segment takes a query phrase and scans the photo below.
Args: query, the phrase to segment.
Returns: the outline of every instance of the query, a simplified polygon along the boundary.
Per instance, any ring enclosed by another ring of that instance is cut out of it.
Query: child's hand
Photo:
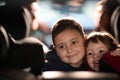
[[[111,52],[112,57],[113,56],[120,56],[120,48],[115,49],[113,52]]]

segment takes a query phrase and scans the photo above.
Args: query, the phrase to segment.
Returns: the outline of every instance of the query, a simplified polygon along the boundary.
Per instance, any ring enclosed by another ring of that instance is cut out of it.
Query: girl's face
[[[71,66],[75,67],[79,67],[81,64],[83,60],[83,58],[85,54],[84,42],[84,38],[80,35],[80,33],[74,30],[68,29],[69,30],[65,30],[60,33],[56,36],[54,40],[55,46],[57,53],[57,54],[63,62],[64,62],[71,65]]]
[[[87,61],[90,68],[96,71],[99,71],[99,61],[103,55],[105,53],[109,50],[108,49],[102,42],[98,41],[98,43],[91,42],[89,43],[87,49],[86,47],[87,53],[86,52],[87,56]]]

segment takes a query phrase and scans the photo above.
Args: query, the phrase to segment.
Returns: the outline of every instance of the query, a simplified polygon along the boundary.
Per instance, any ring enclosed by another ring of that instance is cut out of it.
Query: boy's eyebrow
[[[79,37],[75,37],[75,38],[71,40],[78,39],[85,39],[80,36]]]
[[[55,45],[57,47],[65,43],[60,43]]]
[[[70,40],[70,41],[73,41],[73,40],[78,40],[79,38],[75,38]],[[64,44],[64,43],[59,43],[59,44],[56,44],[56,46],[58,46]],[[80,37],[81,38],[81,37]]]
[[[75,39],[71,39],[70,41],[80,39],[78,38],[73,38]]]

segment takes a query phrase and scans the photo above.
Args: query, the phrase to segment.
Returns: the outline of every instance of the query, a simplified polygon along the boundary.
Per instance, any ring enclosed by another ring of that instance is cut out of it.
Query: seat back
[[[31,70],[30,70],[33,74],[38,75],[42,74],[41,73],[41,68],[43,67],[44,63],[44,55],[43,46],[42,46],[40,41],[37,39],[32,37],[28,37],[21,40],[19,40],[15,41],[14,39],[14,44],[10,47],[8,61],[7,59],[7,63],[10,67],[23,68],[31,68]]]
[[[16,58],[14,60],[17,58],[10,56],[11,52],[10,54],[11,49],[10,51],[11,47],[11,40],[10,42],[9,37],[5,29],[1,26],[0,27],[0,80],[38,80],[38,79],[33,73],[24,71],[23,68],[20,68],[13,66],[10,65],[8,60],[11,59],[12,58]],[[22,64],[17,63],[12,64],[14,65],[19,64],[18,66],[24,65],[21,63]],[[29,55],[26,56],[22,54],[24,57],[28,57]],[[23,58],[19,58],[21,61],[22,59]],[[15,53],[16,55],[19,53]],[[10,61],[10,63],[12,63],[11,60]],[[31,53],[31,54],[35,55],[32,53]],[[25,60],[26,59],[23,60],[24,62]],[[13,43],[12,44],[13,46]]]
[[[32,19],[30,14],[28,10],[26,9],[28,8],[25,8],[17,6],[15,7],[16,6],[11,6],[3,5],[5,6],[0,6],[0,24],[5,28],[7,32],[11,34],[14,39],[18,40],[29,36],[30,34],[30,29],[32,25]]]
[[[0,80],[38,80],[38,78],[31,73],[30,72],[26,72],[21,69],[9,68],[4,68],[0,69]]]
[[[1,73],[4,73],[4,70],[8,69],[7,74],[6,72],[6,76],[9,71],[10,74],[9,70],[12,71],[10,70],[15,70],[15,74],[17,72],[16,69],[18,70],[22,70],[22,73],[24,73],[25,69],[29,68],[31,69],[27,71],[28,73],[29,75],[29,73],[35,76],[40,75],[42,74],[41,69],[43,67],[44,63],[44,54],[43,47],[41,43],[38,39],[31,37],[27,37],[23,39],[19,40],[16,40],[12,38],[12,37],[8,35],[5,29],[1,26],[0,29],[0,45],[1,43],[0,50],[0,75],[4,75]],[[14,77],[16,76],[12,76],[10,77]]]
[[[118,6],[114,11],[111,17],[111,32],[118,42],[120,43],[120,6]]]
[[[8,36],[6,31],[5,30],[1,25],[0,28],[0,63],[2,63],[6,60],[6,56],[8,52],[10,44],[9,46],[9,43]]]

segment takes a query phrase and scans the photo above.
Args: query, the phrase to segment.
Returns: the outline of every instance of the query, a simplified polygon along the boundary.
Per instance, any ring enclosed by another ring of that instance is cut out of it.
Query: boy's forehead
[[[71,36],[75,35],[73,36],[77,35],[75,36],[79,35],[79,37],[83,37],[82,36],[79,32],[79,31],[72,29],[66,29],[62,31],[56,36],[60,36],[61,34],[62,37],[69,36],[67,35]]]
[[[61,32],[69,31],[71,35],[73,31],[74,32],[81,34],[79,35],[82,36],[82,34],[80,33],[83,33],[78,30],[69,28],[64,30]]]
[[[77,40],[84,41],[84,39],[80,34],[79,32],[75,30],[69,30],[71,29],[67,30],[69,29],[65,30],[60,33],[54,38],[54,42],[58,44],[62,43],[66,43],[67,41],[67,43],[73,41],[73,40]]]

